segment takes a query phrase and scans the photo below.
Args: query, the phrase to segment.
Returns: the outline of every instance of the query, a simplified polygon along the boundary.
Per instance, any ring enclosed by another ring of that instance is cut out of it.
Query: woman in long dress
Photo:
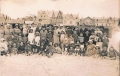
[[[59,30],[56,26],[54,32],[53,38],[54,36],[54,44],[57,43],[59,43]]]

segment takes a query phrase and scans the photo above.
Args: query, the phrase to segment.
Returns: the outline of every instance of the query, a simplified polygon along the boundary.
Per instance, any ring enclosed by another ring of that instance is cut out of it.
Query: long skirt
[[[52,36],[55,38],[53,38],[54,40],[54,44],[57,43],[59,43],[59,37],[56,35]]]

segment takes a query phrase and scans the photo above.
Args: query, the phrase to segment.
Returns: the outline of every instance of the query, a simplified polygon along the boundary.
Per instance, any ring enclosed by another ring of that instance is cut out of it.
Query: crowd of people
[[[33,22],[31,25],[27,25],[27,24],[22,25],[16,24],[14,29],[11,24],[1,25],[0,28],[0,39],[1,37],[0,46],[1,55],[10,55],[24,54],[28,56],[30,56],[34,54],[38,54],[44,56],[46,56],[50,58],[53,55],[57,53],[57,54],[66,55],[85,56],[99,57],[103,58],[116,59],[116,51],[112,46],[109,48],[108,49],[109,41],[108,34],[103,26],[81,26],[83,25],[75,26],[68,26],[61,25],[57,26],[49,24],[50,25],[40,25],[42,24],[35,25]]]

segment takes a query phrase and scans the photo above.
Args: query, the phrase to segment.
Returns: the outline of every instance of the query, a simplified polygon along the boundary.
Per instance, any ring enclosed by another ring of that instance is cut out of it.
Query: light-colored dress
[[[28,36],[28,41],[31,43],[29,44],[34,44],[34,40],[35,36],[34,33],[29,33]]]
[[[58,35],[59,30],[57,29],[58,30],[54,30],[54,36],[53,34],[54,40],[54,44],[57,43],[59,43],[59,33]]]

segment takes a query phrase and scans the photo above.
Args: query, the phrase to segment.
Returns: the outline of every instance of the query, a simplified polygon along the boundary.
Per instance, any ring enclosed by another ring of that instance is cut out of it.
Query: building
[[[50,24],[51,22],[52,12],[50,11],[46,11],[40,10],[37,15],[37,21],[42,24]]]
[[[90,25],[101,26],[112,26],[112,27],[116,25],[117,22],[118,24],[118,19],[116,18],[108,17],[110,18],[98,17],[100,18],[92,17],[94,18],[87,17],[85,18],[81,18],[79,22],[80,25],[87,25],[92,26]]]
[[[95,26],[95,23],[93,19],[89,17],[85,17],[87,18],[81,18],[79,24],[82,25]]]
[[[61,11],[53,11],[52,14],[51,20],[51,24],[56,25],[64,24],[63,23],[63,12]]]
[[[37,16],[37,20],[42,24],[47,24],[60,25],[61,24],[70,26],[68,25],[77,25],[77,24],[79,21],[79,14],[63,14],[63,12],[59,10],[60,11],[42,11],[42,10],[38,12]]]
[[[63,25],[68,26],[72,26],[72,25],[76,26],[79,21],[79,14],[64,14],[63,17]]]

